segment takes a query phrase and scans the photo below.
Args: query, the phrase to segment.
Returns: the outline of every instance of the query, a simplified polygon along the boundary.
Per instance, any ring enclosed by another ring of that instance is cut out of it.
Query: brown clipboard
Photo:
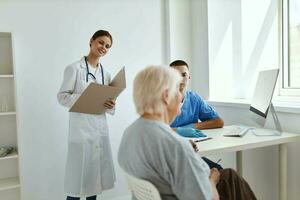
[[[95,83],[91,83],[84,91],[82,94],[73,105],[70,109],[69,112],[74,112],[90,114],[100,114],[104,112],[105,112],[106,108],[104,106],[105,101],[112,99],[116,99],[122,91],[126,88],[125,67],[123,67],[117,74],[114,78],[109,85],[103,85]]]

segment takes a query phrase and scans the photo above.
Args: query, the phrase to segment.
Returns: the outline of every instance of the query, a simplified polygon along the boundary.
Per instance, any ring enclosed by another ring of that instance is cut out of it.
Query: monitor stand
[[[282,128],[277,115],[274,107],[271,101],[269,108],[269,113],[271,113],[272,114],[273,122],[275,125],[276,130],[270,130],[270,132],[268,133],[264,131],[260,131],[257,129],[252,130],[253,134],[257,136],[278,136],[282,135]]]

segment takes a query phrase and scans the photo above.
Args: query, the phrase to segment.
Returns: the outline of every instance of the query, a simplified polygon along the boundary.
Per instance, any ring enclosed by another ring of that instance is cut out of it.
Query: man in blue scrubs
[[[205,102],[201,96],[191,90],[187,90],[188,81],[190,78],[189,69],[188,65],[185,61],[181,60],[174,60],[169,66],[179,71],[182,77],[183,77],[182,81],[180,85],[180,90],[183,95],[183,104],[181,110],[181,114],[177,116],[171,125],[172,128],[181,127],[187,125],[191,126],[193,125],[196,129],[200,129],[219,128],[223,127],[223,121],[218,115],[216,111],[209,105]]]
[[[180,85],[180,90],[183,95],[183,104],[181,108],[181,113],[175,119],[170,126],[175,130],[179,127],[184,127],[201,130],[202,129],[219,128],[223,127],[224,122],[218,115],[216,111],[212,107],[206,103],[202,97],[196,93],[190,90],[187,90],[188,81],[190,78],[189,69],[188,65],[185,61],[181,60],[174,60],[169,66],[179,71],[183,79]],[[214,168],[222,169],[222,167],[216,163],[206,158],[203,158],[211,168],[216,167]],[[183,133],[188,135],[188,132]],[[179,133],[180,135],[184,134]]]

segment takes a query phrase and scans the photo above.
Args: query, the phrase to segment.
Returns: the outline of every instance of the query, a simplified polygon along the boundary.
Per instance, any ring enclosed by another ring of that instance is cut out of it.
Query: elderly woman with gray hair
[[[150,66],[139,72],[134,81],[133,93],[135,106],[140,117],[125,130],[119,150],[118,159],[120,166],[128,173],[136,177],[147,180],[157,187],[163,200],[197,200],[228,199],[233,200],[256,199],[247,182],[233,170],[227,169],[219,171],[215,168],[209,169],[208,165],[196,154],[191,144],[179,136],[171,129],[169,125],[172,121],[180,112],[180,104],[182,100],[182,96],[179,90],[179,85],[181,81],[181,76],[175,69],[166,67]]]

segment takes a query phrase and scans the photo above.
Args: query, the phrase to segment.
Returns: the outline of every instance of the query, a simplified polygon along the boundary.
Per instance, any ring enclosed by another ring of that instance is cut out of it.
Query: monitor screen
[[[250,106],[250,110],[255,113],[265,118],[267,117],[269,106],[271,102],[276,83],[277,78],[279,73],[279,69],[273,69],[269,70],[265,70],[259,73],[251,104]]]

